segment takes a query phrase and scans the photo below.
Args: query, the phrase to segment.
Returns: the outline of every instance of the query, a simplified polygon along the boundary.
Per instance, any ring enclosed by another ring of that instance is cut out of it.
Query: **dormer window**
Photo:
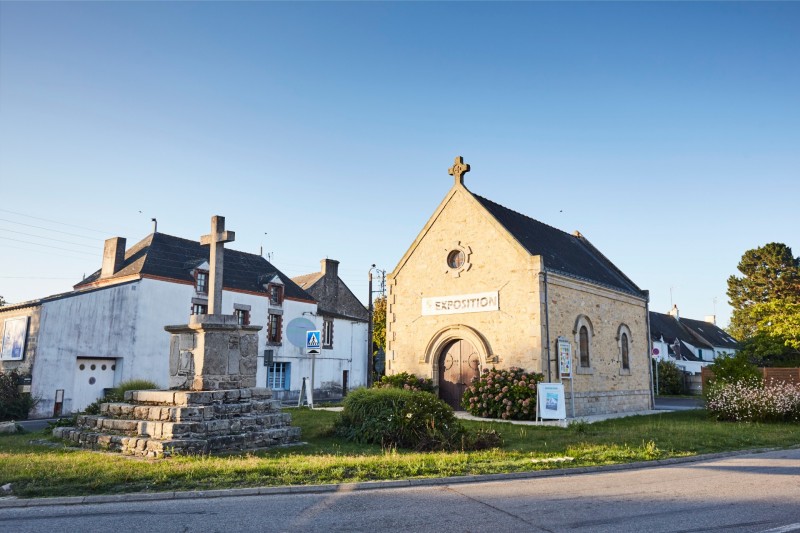
[[[196,270],[195,281],[196,289],[196,293],[207,294],[208,290],[208,271],[202,270]]]
[[[267,287],[270,305],[275,306],[281,306],[283,299],[283,287],[280,285],[270,283]]]

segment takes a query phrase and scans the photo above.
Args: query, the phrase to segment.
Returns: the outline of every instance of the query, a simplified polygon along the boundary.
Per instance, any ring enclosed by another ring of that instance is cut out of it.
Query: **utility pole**
[[[373,271],[377,267],[374,263],[369,270],[368,275],[368,327],[367,350],[367,386],[371,387],[373,383],[374,362],[373,359],[373,305]]]

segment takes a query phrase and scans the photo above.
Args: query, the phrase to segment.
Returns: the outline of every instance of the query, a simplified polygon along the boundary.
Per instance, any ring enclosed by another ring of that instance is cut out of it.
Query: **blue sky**
[[[104,238],[121,234],[132,244],[151,232],[151,217],[157,217],[160,231],[193,239],[208,231],[210,215],[223,214],[238,237],[232,247],[257,253],[261,246],[289,276],[315,271],[324,256],[341,260],[341,276],[363,300],[370,264],[391,271],[452,184],[446,170],[458,154],[473,166],[465,181],[470,190],[566,231],[579,230],[641,287],[651,291],[651,310],[668,311],[671,296],[685,317],[700,318],[715,311],[722,326],[728,323],[726,281],[745,250],[771,242],[785,242],[800,256],[797,208],[800,186],[800,3],[257,3],[0,3],[0,294],[13,303],[63,291],[99,266]]]

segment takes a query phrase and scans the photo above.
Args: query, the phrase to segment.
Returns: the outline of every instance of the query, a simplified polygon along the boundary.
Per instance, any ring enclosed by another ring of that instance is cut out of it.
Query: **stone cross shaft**
[[[453,177],[456,184],[463,184],[463,178],[464,174],[470,171],[470,165],[464,163],[462,156],[457,156],[454,161],[454,165],[447,171]]]
[[[210,245],[210,258],[209,262],[210,268],[209,279],[210,277],[209,294],[209,313],[215,315],[221,314],[222,310],[223,271],[224,255],[224,243],[235,241],[235,233],[232,231],[225,231],[225,218],[222,216],[213,216],[211,219],[211,233],[208,235],[203,235],[200,241],[202,245]]]

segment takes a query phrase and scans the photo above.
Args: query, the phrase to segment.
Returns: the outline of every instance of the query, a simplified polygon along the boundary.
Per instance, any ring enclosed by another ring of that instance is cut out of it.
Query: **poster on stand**
[[[2,341],[2,348],[0,352],[0,359],[5,360],[23,360],[25,345],[27,334],[28,316],[12,318],[6,319],[4,322]]]
[[[559,383],[539,383],[537,386],[537,391],[539,410],[539,418],[543,419],[558,420],[562,420],[566,419],[565,397],[563,384]]]

